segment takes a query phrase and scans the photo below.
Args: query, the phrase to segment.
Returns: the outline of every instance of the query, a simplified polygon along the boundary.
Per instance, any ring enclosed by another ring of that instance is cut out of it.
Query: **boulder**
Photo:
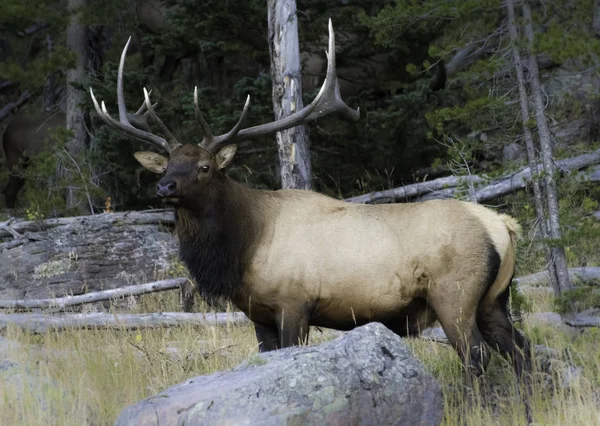
[[[313,346],[294,347],[256,355],[230,371],[195,377],[126,408],[116,420],[116,426],[133,425],[313,425],[438,425],[443,417],[443,404],[440,386],[429,374],[397,335],[379,323],[371,323],[355,329],[332,341]]]

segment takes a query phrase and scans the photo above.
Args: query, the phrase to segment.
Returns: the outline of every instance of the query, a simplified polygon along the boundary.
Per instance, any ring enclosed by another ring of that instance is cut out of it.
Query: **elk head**
[[[200,203],[213,193],[212,189],[225,177],[223,170],[231,163],[236,151],[236,141],[273,133],[312,121],[335,112],[339,112],[346,117],[356,121],[360,117],[359,109],[353,110],[344,103],[340,96],[335,63],[335,42],[332,24],[329,19],[329,40],[328,63],[326,79],[314,100],[308,105],[284,119],[247,128],[241,128],[248,113],[250,100],[249,95],[237,124],[227,133],[215,136],[199,108],[197,87],[194,91],[194,103],[196,119],[203,133],[203,140],[198,144],[189,144],[181,145],[155,113],[148,91],[144,88],[144,114],[148,114],[161,130],[165,138],[137,128],[130,123],[126,109],[123,92],[123,69],[129,42],[124,46],[119,66],[117,85],[117,99],[119,114],[119,121],[109,115],[104,102],[100,106],[90,87],[90,93],[97,112],[108,125],[130,137],[150,143],[167,152],[169,158],[153,152],[137,152],[134,157],[148,170],[165,175],[157,184],[157,195],[168,204],[190,208],[195,204]]]

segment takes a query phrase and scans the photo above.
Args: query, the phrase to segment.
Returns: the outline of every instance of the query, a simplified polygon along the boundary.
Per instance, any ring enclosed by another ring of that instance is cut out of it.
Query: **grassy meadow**
[[[5,350],[3,359],[17,363],[27,373],[17,380],[10,376],[0,379],[0,425],[111,425],[124,407],[193,376],[229,369],[258,352],[254,334],[251,325],[230,325],[218,327],[185,327],[135,331],[113,330],[75,330],[64,332],[51,332],[41,336],[28,334],[14,328],[8,329],[3,337],[17,343]],[[536,358],[536,383],[533,409],[536,425],[587,425],[600,424],[600,352],[598,346],[600,330],[590,329],[573,333],[545,325],[537,325],[525,320],[522,325],[534,344],[542,344],[555,350],[550,360],[543,354]],[[513,425],[526,424],[514,375],[510,366],[499,355],[493,358],[487,373],[472,389],[466,390],[459,360],[450,346],[417,338],[405,340],[415,354],[439,381],[444,392],[445,412],[444,425]],[[175,291],[143,297],[135,310],[175,310],[179,304]],[[551,302],[547,292],[541,291],[529,298],[533,311],[546,311]],[[311,345],[333,338],[339,333],[329,330],[315,330],[311,334]],[[578,367],[567,386],[565,382],[570,366]]]

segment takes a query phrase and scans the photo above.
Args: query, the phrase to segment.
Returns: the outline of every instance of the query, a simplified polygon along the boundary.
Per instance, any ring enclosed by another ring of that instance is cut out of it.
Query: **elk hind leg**
[[[504,357],[511,362],[517,376],[523,383],[525,392],[525,396],[524,400],[528,422],[532,421],[531,415],[530,400],[532,392],[532,368],[531,347],[527,338],[518,330],[513,325],[508,315],[507,305],[509,293],[509,287],[507,287],[497,300],[488,305],[481,306],[478,315],[478,322],[485,340],[491,347],[499,352]]]
[[[295,346],[305,344],[308,342],[309,332],[309,324],[307,312],[282,309],[280,313],[276,316],[276,320],[279,337],[280,347],[283,348],[291,346]]]
[[[439,310],[436,311],[438,319],[450,343],[457,352],[463,364],[468,383],[471,384],[473,378],[481,376],[487,367],[490,358],[490,354],[486,347],[485,340],[476,323],[475,313],[466,317],[466,319],[459,309],[449,309],[447,305],[443,311]]]
[[[278,333],[277,328],[273,327],[268,327],[258,323],[254,323],[256,337],[258,341],[258,346],[259,352],[266,352],[278,349],[280,345],[279,341],[279,337]]]

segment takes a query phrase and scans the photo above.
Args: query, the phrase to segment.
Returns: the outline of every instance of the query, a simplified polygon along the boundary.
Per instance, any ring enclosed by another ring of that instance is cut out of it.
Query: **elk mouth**
[[[169,197],[162,197],[161,199],[162,203],[168,205],[173,206],[177,206],[181,204],[182,203],[182,199],[181,197],[171,196]]]

